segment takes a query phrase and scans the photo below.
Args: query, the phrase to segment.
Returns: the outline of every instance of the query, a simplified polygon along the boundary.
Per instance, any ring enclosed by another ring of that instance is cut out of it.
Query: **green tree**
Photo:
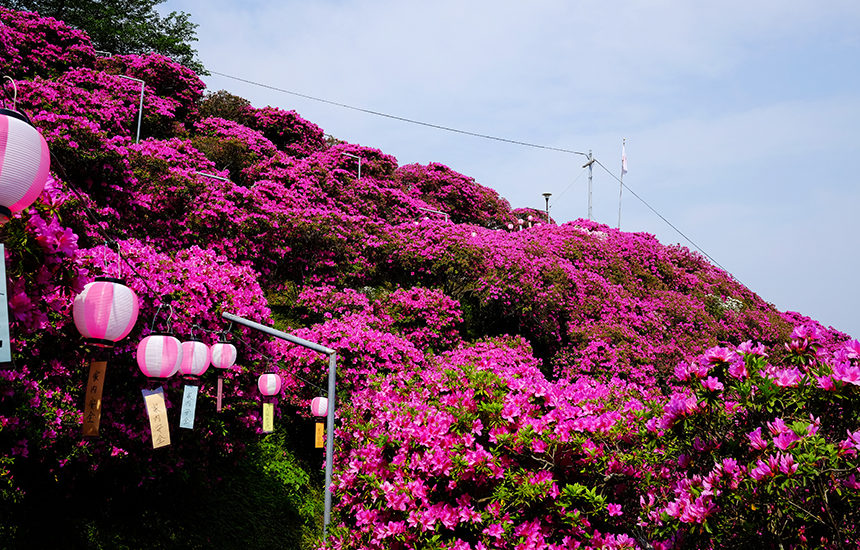
[[[3,5],[16,10],[38,12],[41,16],[53,17],[88,33],[96,49],[117,54],[142,54],[154,52],[167,56],[199,73],[205,71],[197,57],[197,53],[190,43],[196,41],[196,24],[192,23],[188,13],[174,11],[163,17],[154,8],[166,0],[3,0]]]

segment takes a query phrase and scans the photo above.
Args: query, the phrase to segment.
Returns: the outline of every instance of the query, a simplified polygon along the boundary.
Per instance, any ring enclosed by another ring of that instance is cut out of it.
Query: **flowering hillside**
[[[0,366],[0,540],[0,547],[305,548],[444,548],[449,549],[618,548],[857,547],[860,543],[860,342],[795,312],[781,312],[696,253],[591,221],[536,223],[493,191],[439,163],[402,165],[379,149],[336,141],[294,111],[256,106],[225,92],[207,93],[197,75],[162,55],[98,57],[86,34],[52,19],[0,8],[0,71],[16,80],[18,108],[42,134],[52,152],[51,177],[39,199],[0,228],[5,253],[13,363]],[[215,373],[204,374],[194,430],[176,426],[183,380],[149,381],[136,366],[135,351],[143,337],[171,328],[180,339],[229,340],[239,349],[238,367],[224,371],[223,411],[215,412]],[[276,327],[338,351],[338,387],[333,522],[321,540],[322,454],[313,448],[307,403],[325,387],[327,360],[316,353],[222,321],[223,311]],[[87,344],[72,323],[72,300],[95,276],[121,276],[140,298],[140,316],[129,336],[107,351]],[[87,365],[94,358],[108,361],[99,438],[81,437]],[[165,387],[172,445],[154,450],[141,389]],[[274,434],[263,434],[257,375],[280,373],[284,387],[276,399]],[[145,82],[141,136],[136,140],[141,82]]]

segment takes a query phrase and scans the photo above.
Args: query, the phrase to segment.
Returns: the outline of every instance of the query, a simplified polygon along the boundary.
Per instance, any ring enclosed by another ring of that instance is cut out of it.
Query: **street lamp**
[[[340,153],[344,156],[346,156],[357,159],[358,163],[358,180],[362,179],[361,178],[361,162],[362,160],[360,156],[353,154],[345,152]]]
[[[546,215],[548,225],[550,223],[549,210],[549,199],[552,194],[548,192],[543,193],[546,203]]]
[[[139,109],[136,140],[136,143],[139,143],[141,126],[143,105],[144,97],[145,83],[143,80],[124,75],[117,75],[121,78],[141,83],[141,91]]]

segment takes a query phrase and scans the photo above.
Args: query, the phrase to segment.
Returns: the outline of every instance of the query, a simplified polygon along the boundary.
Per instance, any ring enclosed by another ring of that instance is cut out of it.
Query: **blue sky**
[[[202,62],[210,70],[333,101],[463,130],[576,151],[588,151],[618,176],[622,136],[627,138],[628,185],[724,268],[778,309],[797,311],[860,338],[860,296],[856,288],[860,254],[860,190],[855,167],[860,153],[860,1],[723,1],[719,2],[645,1],[410,1],[166,0],[160,11],[186,11],[199,26],[197,47]],[[498,191],[515,206],[544,207],[543,192],[552,192],[551,213],[560,222],[587,216],[587,182],[583,157],[480,139],[369,115],[211,75],[204,79],[210,91],[224,89],[260,105],[293,109],[335,137],[393,154],[401,164],[441,162]],[[662,243],[695,247],[626,191],[622,200],[622,230],[653,233]],[[593,219],[613,227],[618,222],[618,182],[598,166],[593,179]]]

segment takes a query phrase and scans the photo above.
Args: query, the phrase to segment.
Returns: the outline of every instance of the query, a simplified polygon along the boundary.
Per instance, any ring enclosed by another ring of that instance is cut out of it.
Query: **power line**
[[[641,202],[668,225],[685,239],[697,250],[710,260],[714,264],[733,277],[740,283],[743,284],[737,277],[730,272],[694,242],[685,234],[665,217],[661,214],[638,194],[634,191],[619,178],[601,163],[599,160],[595,159],[595,163],[602,167],[609,175],[617,181]]]
[[[587,156],[585,153],[567,149],[537,144],[458,129],[381,112],[354,106],[285,89],[216,71],[210,69],[210,73],[260,87],[331,105],[404,122],[465,135],[534,148]]]

